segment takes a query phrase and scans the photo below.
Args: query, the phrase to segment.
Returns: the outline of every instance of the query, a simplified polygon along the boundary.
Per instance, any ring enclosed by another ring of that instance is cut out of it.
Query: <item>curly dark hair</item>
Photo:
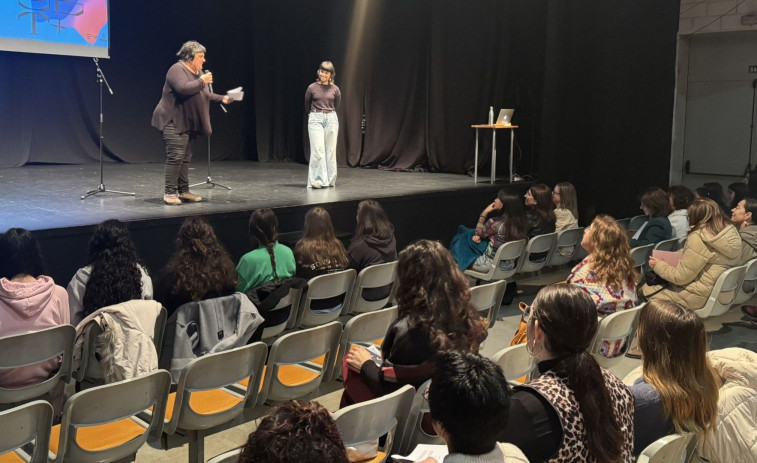
[[[255,431],[250,434],[238,461],[240,463],[269,463],[314,462],[347,463],[348,459],[339,430],[327,410],[316,402],[293,400],[281,404],[271,415],[264,417]]]
[[[187,293],[194,302],[204,299],[208,293],[227,294],[234,291],[237,283],[237,274],[235,266],[228,253],[219,241],[212,227],[205,219],[198,217],[188,217],[183,223],[179,231],[175,245],[175,249],[164,270],[167,274],[172,276],[174,282],[171,292],[178,294]]]
[[[479,313],[475,310],[470,301],[470,292],[468,284],[449,251],[436,241],[420,240],[410,244],[398,255],[397,288],[398,318],[408,317],[411,325],[420,325],[428,334],[431,346],[438,350],[462,350],[476,353],[480,344],[487,336]]]
[[[89,244],[89,256],[87,264],[92,266],[91,272],[82,302],[84,317],[101,308],[135,299],[140,299],[142,295],[141,271],[138,265],[138,260],[135,246],[129,235],[126,225],[118,220],[112,219],[104,222],[97,226]]]
[[[0,236],[0,278],[11,279],[18,275],[25,274],[37,278],[45,273],[45,265],[40,246],[38,242],[28,230],[21,228],[10,228]]]

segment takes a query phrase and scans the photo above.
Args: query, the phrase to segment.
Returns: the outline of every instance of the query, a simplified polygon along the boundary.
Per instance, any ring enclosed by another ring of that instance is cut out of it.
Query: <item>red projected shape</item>
[[[95,43],[102,28],[107,23],[107,0],[86,0],[82,2],[83,6],[83,14],[73,19],[73,26],[88,43],[93,44]]]

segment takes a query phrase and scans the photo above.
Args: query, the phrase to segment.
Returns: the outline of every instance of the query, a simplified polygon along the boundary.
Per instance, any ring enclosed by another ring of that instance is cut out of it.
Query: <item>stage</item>
[[[397,172],[374,169],[340,168],[336,187],[316,190],[306,188],[307,166],[295,163],[222,161],[211,164],[212,181],[228,186],[231,190],[201,185],[192,188],[193,193],[203,196],[203,202],[171,207],[163,203],[163,164],[104,164],[104,184],[107,189],[134,192],[135,197],[102,193],[80,200],[85,191],[96,189],[100,182],[98,165],[34,165],[0,170],[0,192],[4,201],[0,216],[0,232],[14,226],[34,230],[43,247],[50,274],[64,286],[76,270],[85,263],[87,244],[94,225],[111,218],[128,221],[141,258],[154,273],[161,267],[170,252],[175,233],[186,216],[204,215],[215,227],[219,236],[235,260],[248,251],[247,220],[252,210],[264,207],[276,209],[281,233],[301,231],[305,212],[311,207],[319,205],[328,209],[337,230],[351,233],[354,229],[357,203],[364,199],[378,199],[386,209],[396,228],[398,247],[420,238],[439,239],[447,243],[460,223],[473,227],[480,211],[503,184],[475,183],[466,175],[419,172]],[[190,183],[203,182],[207,176],[207,164],[195,161],[190,170]],[[526,184],[518,184],[518,190],[525,189]]]

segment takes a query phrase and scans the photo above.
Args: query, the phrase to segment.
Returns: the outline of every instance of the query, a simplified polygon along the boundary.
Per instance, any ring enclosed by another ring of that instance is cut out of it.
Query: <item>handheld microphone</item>
[[[219,103],[220,106],[224,113],[226,113],[228,112],[223,103]],[[213,85],[212,83],[208,83],[209,92],[214,93],[213,89]],[[206,74],[212,72],[208,69],[204,70],[203,74]]]

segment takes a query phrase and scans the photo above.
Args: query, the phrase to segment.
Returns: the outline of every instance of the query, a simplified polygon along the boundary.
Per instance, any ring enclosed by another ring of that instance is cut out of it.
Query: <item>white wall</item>
[[[694,33],[731,31],[752,30],[757,30],[757,25],[742,25],[741,20],[743,15],[752,14],[757,15],[757,0],[681,0],[681,10],[679,28],[679,34],[684,35]]]

